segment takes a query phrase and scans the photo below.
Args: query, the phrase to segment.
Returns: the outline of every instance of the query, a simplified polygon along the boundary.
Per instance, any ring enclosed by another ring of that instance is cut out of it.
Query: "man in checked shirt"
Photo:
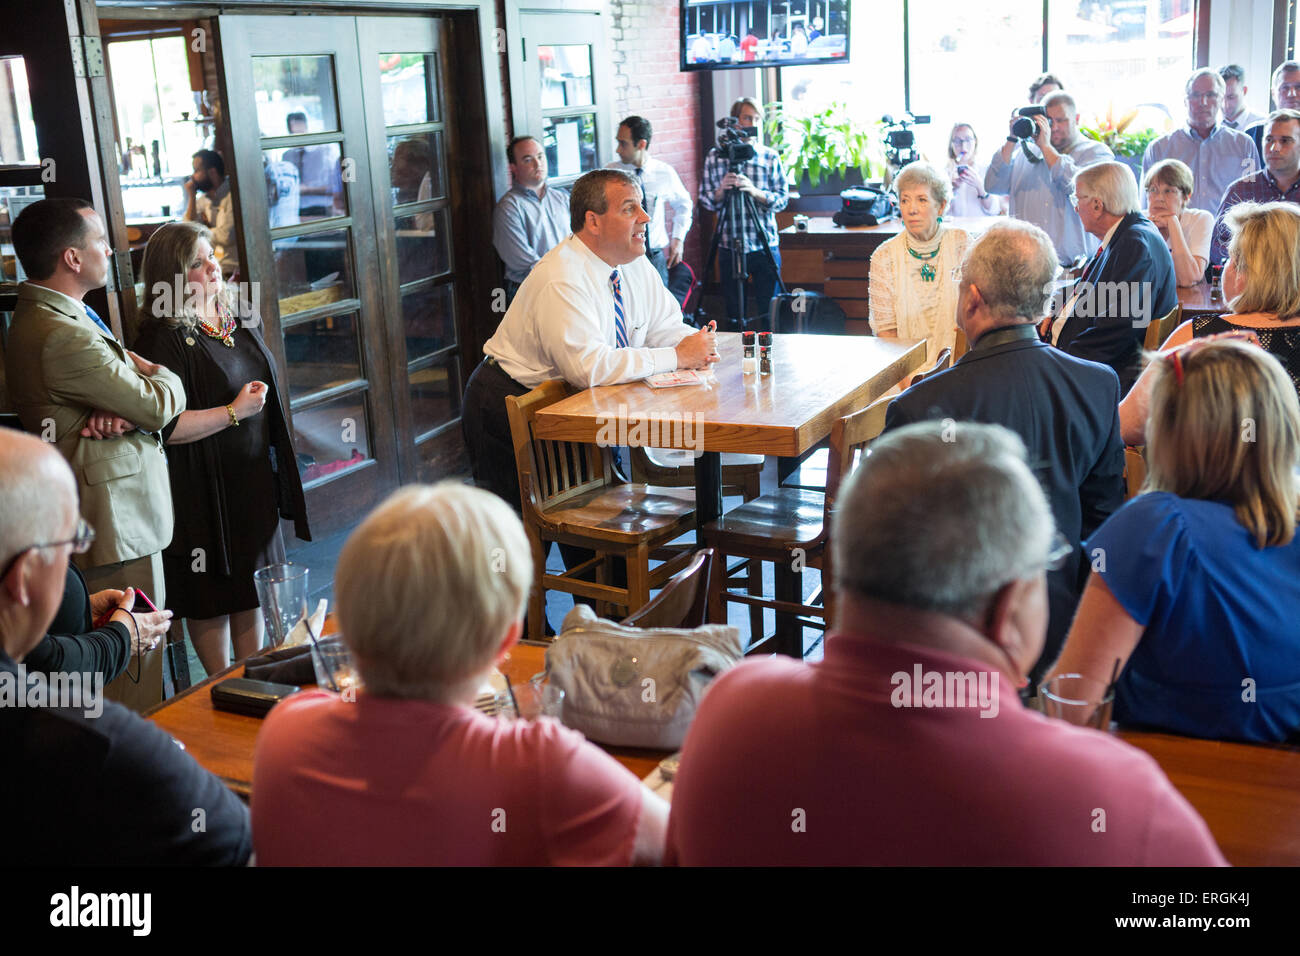
[[[706,209],[717,214],[725,206],[727,189],[735,187],[752,197],[759,217],[758,221],[746,220],[743,230],[743,254],[752,289],[739,288],[733,278],[735,274],[732,237],[724,233],[718,257],[724,297],[728,316],[734,323],[744,324],[748,315],[755,310],[760,319],[766,315],[777,281],[781,263],[775,214],[786,207],[788,200],[787,176],[777,151],[754,141],[755,156],[743,165],[740,172],[729,172],[726,158],[715,148],[706,157],[700,190],[700,203]],[[753,98],[745,97],[733,103],[730,115],[738,120],[740,127],[757,129],[762,119],[762,110]],[[759,229],[765,234],[775,262],[769,261],[762,247]]]

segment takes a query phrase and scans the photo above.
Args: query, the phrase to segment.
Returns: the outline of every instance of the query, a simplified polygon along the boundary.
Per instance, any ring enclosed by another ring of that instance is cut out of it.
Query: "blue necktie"
[[[108,337],[113,337],[111,330],[102,320],[98,314],[89,306],[83,303],[83,307],[87,315],[95,325],[99,327]]]
[[[616,348],[626,348],[628,343],[626,328],[624,305],[621,293],[621,286],[618,273],[615,269],[609,277],[614,299],[616,332]]]

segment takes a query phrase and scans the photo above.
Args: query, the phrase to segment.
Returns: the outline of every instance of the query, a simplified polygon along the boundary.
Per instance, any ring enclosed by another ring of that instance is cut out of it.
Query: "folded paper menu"
[[[690,369],[656,374],[644,379],[652,388],[664,388],[706,384],[708,380],[705,374]]]

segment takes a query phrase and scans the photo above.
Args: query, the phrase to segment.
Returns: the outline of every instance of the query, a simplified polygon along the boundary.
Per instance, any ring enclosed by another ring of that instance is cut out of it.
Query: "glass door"
[[[357,22],[351,17],[220,16],[221,61],[234,157],[225,157],[232,170],[244,247],[241,295],[258,304],[266,342],[277,358],[289,404],[299,468],[306,488],[313,529],[318,534],[348,525],[379,501],[399,480],[399,447],[409,426],[393,400],[393,367],[385,321],[385,259],[376,240],[375,188],[367,131],[367,111],[378,106],[365,100],[357,48]],[[431,178],[426,188],[421,177],[403,200],[405,230],[432,231],[441,213],[431,198],[437,191]],[[420,286],[420,294],[436,301],[435,291]],[[431,200],[418,200],[423,187]]]
[[[447,158],[462,154],[457,140],[456,103],[445,96],[449,68],[443,36],[448,20],[427,18],[364,18],[357,20],[362,87],[367,106],[373,198],[392,367],[392,405],[400,423],[402,480],[428,480],[444,476],[461,462],[463,443],[460,427],[460,404],[463,387],[461,313],[472,298],[464,255],[454,246],[453,235],[468,235],[473,224],[457,220],[470,214],[466,202],[453,209],[450,197],[468,194],[461,181],[465,172]]]
[[[550,180],[565,184],[609,161],[616,129],[607,127],[608,56],[596,53],[604,41],[600,16],[566,11],[562,13],[524,13],[519,18],[524,37],[525,106],[529,133],[539,136],[546,152]]]

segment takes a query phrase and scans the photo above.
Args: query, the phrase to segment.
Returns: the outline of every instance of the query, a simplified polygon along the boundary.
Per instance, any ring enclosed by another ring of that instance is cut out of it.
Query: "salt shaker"
[[[742,374],[747,375],[754,374],[757,370],[757,361],[755,355],[755,333],[751,331],[743,331],[742,336],[743,355],[742,360]]]

